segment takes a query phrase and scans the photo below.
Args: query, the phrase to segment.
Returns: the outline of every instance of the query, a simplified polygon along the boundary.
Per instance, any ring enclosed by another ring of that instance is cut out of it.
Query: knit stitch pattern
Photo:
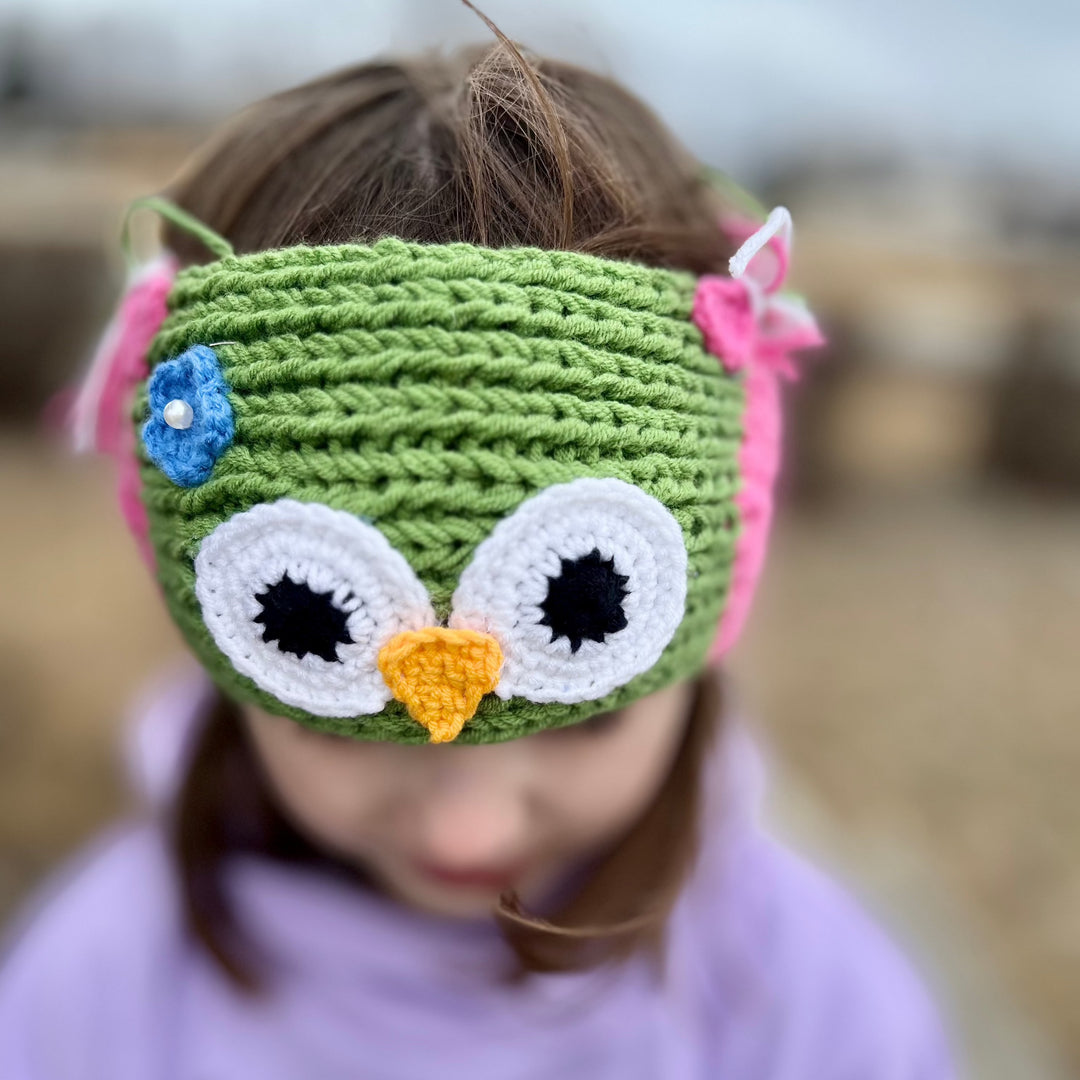
[[[199,658],[227,694],[321,730],[367,739],[425,742],[430,736],[397,699],[369,716],[327,718],[285,705],[236,671],[206,628],[196,594],[194,563],[201,541],[222,522],[257,505],[288,498],[346,511],[375,526],[405,558],[429,593],[437,618],[445,621],[459,577],[495,524],[538,491],[583,477],[616,478],[635,485],[667,507],[682,530],[688,559],[685,616],[655,665],[600,699],[565,704],[486,694],[458,737],[463,744],[498,741],[582,720],[619,707],[700,670],[724,605],[739,522],[735,498],[744,401],[742,376],[725,372],[690,318],[696,281],[692,275],[574,253],[524,248],[489,249],[465,244],[425,245],[387,238],[373,244],[290,248],[224,258],[180,271],[168,299],[169,314],[150,349],[151,370],[195,345],[214,343],[234,420],[235,435],[201,485],[179,488],[142,453],[143,490],[160,579],[172,615]],[[137,405],[139,422],[146,418],[145,387]]]

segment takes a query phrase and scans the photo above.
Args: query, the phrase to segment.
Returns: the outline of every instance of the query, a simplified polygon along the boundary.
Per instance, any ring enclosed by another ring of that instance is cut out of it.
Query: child
[[[742,625],[763,554],[778,447],[778,383],[794,349],[820,341],[810,315],[783,292],[791,229],[782,209],[761,226],[731,217],[704,175],[645,108],[610,81],[562,63],[527,60],[503,38],[494,48],[456,58],[359,65],[265,100],[225,127],[154,206],[166,220],[166,255],[134,279],[76,406],[76,435],[118,456],[124,512],[202,669],[165,691],[142,720],[143,774],[155,813],[110,837],[74,869],[15,942],[0,972],[0,1075],[7,1080],[407,1077],[827,1078],[925,1080],[951,1075],[936,1014],[901,958],[841,891],[757,829],[755,754],[722,704],[718,663]]]

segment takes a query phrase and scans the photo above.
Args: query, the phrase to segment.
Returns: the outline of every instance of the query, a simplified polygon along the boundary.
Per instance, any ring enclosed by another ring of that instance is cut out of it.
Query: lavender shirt
[[[489,973],[507,954],[491,921],[455,922],[434,918],[316,873],[249,858],[233,866],[230,884],[241,916],[278,971],[275,989],[261,1000],[237,994],[183,931],[175,878],[156,818],[115,831],[66,869],[39,900],[0,966],[0,1077],[4,1080],[312,1080],[416,1078],[447,1080],[552,1078],[700,1080],[935,1080],[952,1076],[940,1023],[920,984],[891,944],[838,887],[764,834],[754,820],[761,784],[757,757],[745,736],[731,727],[709,763],[707,837],[698,866],[672,915],[667,971],[661,982],[644,961],[584,974],[537,977],[517,991],[496,985]],[[186,740],[198,722],[205,685],[189,676],[145,710],[136,745],[140,782],[160,807],[176,781]]]

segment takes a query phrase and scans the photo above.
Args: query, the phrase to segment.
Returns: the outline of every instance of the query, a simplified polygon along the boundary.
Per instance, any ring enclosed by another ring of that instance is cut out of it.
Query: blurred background
[[[916,0],[890,5],[849,0],[547,0],[542,4],[487,0],[485,10],[517,41],[612,74],[646,99],[701,158],[795,215],[795,284],[810,296],[833,341],[791,402],[786,501],[755,619],[731,666],[777,769],[771,812],[778,826],[846,879],[906,943],[939,994],[975,1077],[1063,1077],[1080,1067],[1080,663],[1080,123],[1080,6],[1071,0]],[[48,400],[83,367],[122,284],[116,232],[129,199],[159,189],[215,122],[253,98],[359,59],[488,39],[487,30],[455,0],[313,0],[191,0],[181,7],[126,0],[0,0],[0,583],[0,922],[53,865],[126,806],[120,747],[129,703],[154,672],[183,654],[115,511],[105,463],[71,458],[42,420]]]

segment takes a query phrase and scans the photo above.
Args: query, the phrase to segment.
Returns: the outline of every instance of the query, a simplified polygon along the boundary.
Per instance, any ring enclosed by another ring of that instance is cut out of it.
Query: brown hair
[[[220,130],[168,188],[168,196],[230,240],[239,254],[300,243],[367,242],[388,234],[423,242],[465,241],[494,247],[517,245],[573,250],[699,273],[721,271],[731,250],[716,225],[717,201],[701,169],[646,107],[610,80],[568,64],[526,57],[493,26],[499,42],[489,48],[407,62],[377,62],[351,67],[257,102]],[[659,958],[664,925],[697,851],[699,787],[703,761],[720,708],[719,674],[702,674],[680,749],[655,800],[564,908],[548,920],[528,915],[512,894],[503,896],[494,915],[525,972],[579,969],[647,947]],[[316,852],[284,821],[243,735],[234,706],[220,700],[200,738],[178,803],[174,837],[187,916],[194,933],[240,985],[255,985],[256,959],[232,918],[221,881],[222,863],[232,851],[253,850],[275,858],[318,863],[334,872],[353,873]],[[207,254],[188,234],[166,225],[164,243],[186,263],[205,261]]]

